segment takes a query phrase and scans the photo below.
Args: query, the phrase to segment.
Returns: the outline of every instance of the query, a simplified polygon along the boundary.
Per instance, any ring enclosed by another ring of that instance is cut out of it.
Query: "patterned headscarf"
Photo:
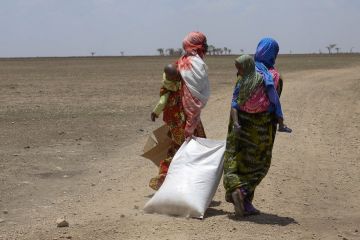
[[[239,93],[237,99],[238,104],[240,105],[244,104],[255,90],[260,86],[263,81],[263,80],[262,76],[258,73],[256,72],[255,67],[255,63],[252,57],[248,55],[243,55],[239,57],[234,61],[237,63],[241,66],[244,71],[243,77],[239,76],[237,84],[239,88]]]
[[[189,54],[193,55],[197,54],[202,58],[203,58],[206,52],[206,50],[204,47],[204,43],[206,43],[206,37],[203,33],[199,32],[191,32],[184,38],[183,43],[183,48],[187,54]]]
[[[264,80],[265,86],[274,86],[274,82],[272,76],[268,70],[269,69],[273,68],[279,51],[279,46],[277,42],[273,39],[271,38],[263,38],[259,43],[256,50],[255,56],[254,56],[256,64],[256,70],[263,76]]]

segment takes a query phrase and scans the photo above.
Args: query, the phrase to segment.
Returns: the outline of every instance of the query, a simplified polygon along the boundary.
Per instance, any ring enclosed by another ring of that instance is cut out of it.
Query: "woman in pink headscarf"
[[[185,135],[186,138],[191,137],[194,133],[195,130],[204,132],[200,117],[201,109],[204,108],[208,100],[210,93],[209,83],[208,79],[207,66],[203,60],[208,48],[206,36],[200,32],[191,32],[183,39],[183,47],[186,53],[177,62],[179,71],[183,79],[182,86],[182,102],[184,110],[186,116]]]
[[[209,84],[206,64],[203,60],[207,50],[207,41],[205,35],[199,32],[192,32],[187,35],[183,41],[183,46],[185,53],[177,62],[178,69],[182,77],[181,87],[173,96],[170,100],[167,111],[163,113],[165,121],[169,128],[172,141],[171,145],[168,150],[167,158],[161,161],[160,160],[159,174],[150,180],[149,185],[152,189],[157,190],[159,189],[165,179],[169,166],[173,157],[184,141],[192,136],[202,137],[206,137],[204,129],[200,119],[201,110],[207,103],[209,96]]]

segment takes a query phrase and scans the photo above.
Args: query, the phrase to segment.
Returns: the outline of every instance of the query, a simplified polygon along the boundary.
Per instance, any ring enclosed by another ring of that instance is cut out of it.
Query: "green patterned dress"
[[[239,121],[241,122],[241,132],[237,136],[233,130],[233,123],[231,117],[229,123],[228,132],[225,155],[224,156],[224,186],[226,190],[226,197],[227,201],[231,202],[231,194],[235,189],[240,187],[246,190],[248,199],[251,201],[253,199],[254,193],[256,187],[266,175],[271,165],[272,151],[276,130],[276,126],[273,114],[267,112],[263,113],[248,113],[239,111],[238,114]]]

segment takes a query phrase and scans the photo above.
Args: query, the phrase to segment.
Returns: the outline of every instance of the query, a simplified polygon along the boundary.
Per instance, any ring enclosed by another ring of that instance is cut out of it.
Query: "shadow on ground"
[[[238,217],[233,214],[229,214],[229,218],[235,221],[251,222],[259,224],[276,225],[282,226],[286,226],[290,224],[298,224],[296,220],[290,217],[286,217],[277,215],[276,214],[266,213],[263,212],[259,215],[250,216],[244,217]]]

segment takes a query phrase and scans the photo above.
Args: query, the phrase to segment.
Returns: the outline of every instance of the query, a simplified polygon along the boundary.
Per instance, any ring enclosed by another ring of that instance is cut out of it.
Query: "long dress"
[[[255,189],[266,175],[271,165],[272,152],[276,131],[276,127],[277,121],[274,113],[266,111],[255,113],[251,113],[244,111],[238,111],[238,117],[241,124],[241,131],[240,135],[236,135],[233,129],[233,122],[231,116],[229,122],[226,147],[224,158],[224,176],[223,181],[226,192],[226,200],[232,203],[231,193],[237,188],[241,188],[247,192],[246,197],[251,202],[254,196]],[[282,87],[282,81],[279,77],[279,75],[275,69],[271,69],[270,71],[274,78],[275,87],[280,97]],[[256,94],[263,91],[263,97],[267,97],[266,96],[263,84],[253,94],[248,101],[256,102]]]

